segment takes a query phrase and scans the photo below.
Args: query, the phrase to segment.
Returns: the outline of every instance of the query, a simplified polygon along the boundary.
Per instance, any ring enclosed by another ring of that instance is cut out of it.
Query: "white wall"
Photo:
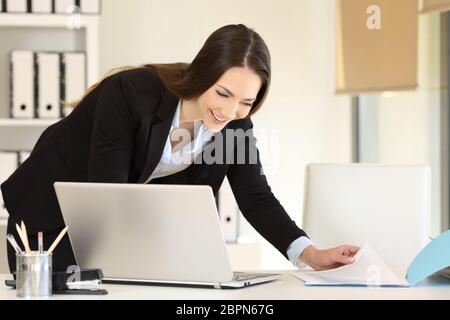
[[[108,0],[104,2],[100,28],[100,69],[102,74],[115,66],[160,62],[191,61],[211,33],[221,26],[232,23],[242,23],[253,28],[265,39],[272,56],[272,87],[268,98],[262,110],[254,118],[255,130],[263,133],[259,139],[263,162],[275,164],[265,170],[274,193],[291,216],[301,225],[302,196],[304,169],[306,163],[328,161],[351,162],[351,129],[350,98],[346,96],[334,96],[335,50],[335,20],[334,0],[310,0],[306,1],[290,0],[281,1],[255,0],[240,1],[236,0],[222,1],[193,0],[189,1],[163,0]],[[262,268],[275,268],[290,267],[289,263],[271,246],[263,241]],[[263,136],[271,137],[270,131],[279,137],[279,144],[264,140]],[[256,236],[250,226],[244,224],[242,230],[244,235]],[[278,159],[272,159],[271,154],[278,154]],[[276,149],[279,153],[269,152]]]
[[[440,63],[440,18],[439,13],[419,15],[418,62],[418,89],[414,91],[395,93],[391,95],[373,94],[361,96],[361,127],[362,137],[361,141],[362,161],[367,162],[398,163],[416,163],[430,165],[432,172],[432,197],[430,233],[433,237],[441,233],[441,196],[441,161],[440,134],[441,126],[440,122],[441,102]]]
[[[0,245],[0,274],[7,274],[9,273],[9,269],[7,257],[7,246],[8,244],[3,239],[7,238],[6,237],[6,229],[7,229],[6,225],[0,225],[0,234],[2,241]]]

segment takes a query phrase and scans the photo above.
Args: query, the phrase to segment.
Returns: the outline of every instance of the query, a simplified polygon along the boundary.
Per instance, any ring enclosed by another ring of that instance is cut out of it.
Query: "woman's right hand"
[[[323,250],[318,249],[314,245],[310,245],[303,251],[299,258],[303,262],[310,266],[316,270],[324,270],[336,268],[344,265],[352,263],[354,257],[360,248],[355,246],[348,245],[344,245],[329,249]]]

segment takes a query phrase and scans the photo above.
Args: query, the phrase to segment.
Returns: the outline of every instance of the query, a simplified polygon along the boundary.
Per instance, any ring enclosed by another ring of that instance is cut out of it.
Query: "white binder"
[[[229,243],[237,242],[239,230],[239,209],[235,199],[230,185],[227,178],[225,178],[219,190],[218,195],[218,207],[219,215],[221,223],[224,240]]]
[[[55,0],[55,13],[64,13],[66,14],[71,13],[74,11],[74,7],[76,3],[75,0]]]
[[[100,12],[100,0],[81,0],[80,3],[81,14],[82,13],[95,14],[99,14]]]
[[[19,157],[18,161],[19,165],[23,164],[29,157],[31,153],[32,152],[26,151],[20,151],[19,153]]]
[[[37,114],[39,118],[60,118],[61,113],[60,102],[60,57],[59,53],[36,52],[37,78],[37,86],[38,90],[37,99]]]
[[[6,6],[7,12],[22,13],[26,13],[27,11],[27,0],[7,0]]]
[[[34,56],[32,51],[22,51],[18,50],[16,51],[11,51],[11,107],[11,116],[14,118],[34,118]]]
[[[52,0],[32,0],[31,9],[32,12],[35,13],[52,13]]]
[[[7,180],[12,173],[17,169],[17,152],[0,152],[0,184]],[[1,191],[0,194],[0,219],[5,219],[9,216],[5,208]]]
[[[62,57],[63,71],[62,80],[64,84],[64,96],[62,97],[65,102],[71,102],[80,99],[83,95],[86,89],[86,54],[83,52],[63,52]],[[69,107],[63,107],[63,116],[67,116],[73,109]]]

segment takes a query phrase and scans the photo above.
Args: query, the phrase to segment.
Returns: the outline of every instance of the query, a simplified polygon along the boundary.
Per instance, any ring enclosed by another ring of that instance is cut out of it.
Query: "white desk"
[[[354,287],[304,287],[302,281],[289,274],[289,271],[273,271],[283,273],[281,280],[270,283],[239,289],[225,289],[221,290],[215,289],[151,286],[111,285],[100,285],[110,293],[104,296],[74,295],[54,295],[50,299],[87,299],[91,300],[102,299],[133,299],[192,300],[246,300],[250,299],[261,300],[277,300],[281,299],[292,300],[323,299],[348,299],[352,300],[367,299],[450,299],[450,280],[438,278],[429,279],[417,287],[409,288],[376,288]],[[11,275],[0,275],[0,300],[16,299],[16,291],[5,286],[3,280],[10,279]]]

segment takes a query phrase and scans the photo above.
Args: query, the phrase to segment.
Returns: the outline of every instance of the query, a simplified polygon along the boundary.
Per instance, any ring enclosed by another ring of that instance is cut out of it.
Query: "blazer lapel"
[[[157,111],[156,110],[155,117],[157,122],[152,125],[150,132],[150,136],[145,158],[144,168],[137,183],[144,183],[154,170],[157,164],[158,164],[163,152],[166,140],[170,131],[172,121],[178,104],[179,98],[172,94],[169,90],[165,90],[165,91]]]

